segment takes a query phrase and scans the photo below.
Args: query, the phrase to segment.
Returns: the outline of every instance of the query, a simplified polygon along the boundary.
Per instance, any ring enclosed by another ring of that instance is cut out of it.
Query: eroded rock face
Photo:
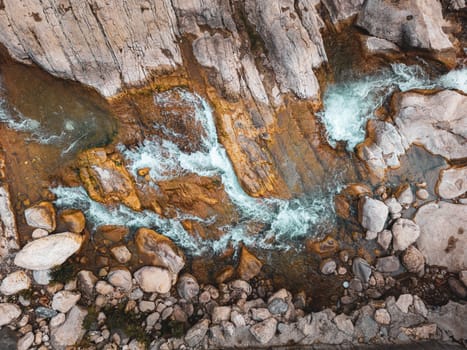
[[[431,202],[419,208],[414,219],[420,228],[420,236],[417,241],[418,248],[426,258],[426,263],[432,265],[445,266],[450,271],[456,272],[467,268],[467,237],[464,230],[467,226],[467,205],[455,204],[444,202],[435,203]]]

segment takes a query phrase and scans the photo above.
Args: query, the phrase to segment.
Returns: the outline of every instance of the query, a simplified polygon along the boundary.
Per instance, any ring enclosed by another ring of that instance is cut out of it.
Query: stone
[[[237,272],[240,278],[246,281],[248,281],[254,277],[258,275],[263,265],[261,261],[257,258],[244,247],[242,247],[239,264],[238,263]]]
[[[467,289],[463,284],[463,283],[453,277],[451,277],[448,279],[448,283],[449,287],[453,293],[457,296],[462,299],[466,299],[467,297]]]
[[[402,207],[395,197],[388,197],[390,198],[386,199],[384,203],[388,206],[389,212],[392,214],[398,214],[402,211]]]
[[[320,265],[320,270],[322,274],[327,275],[333,274],[336,270],[337,265],[335,261],[332,259],[325,259],[327,260],[323,260]]]
[[[391,42],[387,40],[371,36],[366,38],[365,42],[366,48],[367,51],[372,54],[379,53],[387,51],[400,51],[398,46]]]
[[[467,166],[462,167],[452,167],[441,171],[440,174],[436,189],[440,197],[444,199],[452,199],[460,196],[467,192]]]
[[[50,232],[54,231],[56,227],[55,213],[55,209],[50,202],[40,202],[40,203],[29,208],[25,209],[24,213],[27,224],[32,227],[44,229]]]
[[[350,336],[354,335],[354,326],[350,317],[342,313],[342,314],[337,315],[333,320],[339,330]]]
[[[392,232],[389,230],[385,229],[378,234],[378,238],[377,241],[380,246],[385,250],[387,250],[389,247],[392,241]]]
[[[34,341],[34,334],[32,331],[25,334],[25,335],[18,340],[17,346],[17,350],[29,350],[32,345]]]
[[[250,327],[250,332],[259,343],[263,344],[267,344],[274,336],[276,332],[277,326],[277,320],[273,318],[270,318],[265,320]]]
[[[396,193],[396,197],[398,201],[401,205],[402,207],[407,208],[411,206],[414,201],[414,197],[413,192],[410,186],[411,185],[405,185],[400,188]]]
[[[396,304],[399,309],[404,313],[408,313],[409,306],[411,306],[413,302],[413,296],[410,294],[401,294],[397,300]]]
[[[83,328],[83,322],[85,318],[88,313],[88,311],[78,306],[74,306],[69,312],[64,323],[59,326],[55,328],[50,328],[50,341],[54,349],[63,349],[66,347],[74,345],[80,341],[86,332]]]
[[[98,294],[106,296],[110,296],[114,293],[114,289],[112,285],[111,284],[101,280],[100,280],[96,283],[95,288],[95,290]]]
[[[33,310],[38,318],[43,318],[47,319],[52,318],[58,314],[59,313],[55,310],[51,308],[40,306]]]
[[[390,315],[386,309],[379,309],[375,311],[375,317],[374,317],[377,323],[384,325],[389,325],[391,321],[391,319]]]
[[[285,314],[288,310],[289,307],[287,302],[283,299],[281,298],[273,298],[268,304],[268,309],[272,315],[280,315]]]
[[[127,292],[130,291],[133,285],[132,278],[132,276],[129,270],[124,268],[115,268],[117,269],[113,269],[108,273],[107,277],[107,281],[112,285],[117,288],[119,288]]]
[[[143,300],[142,302],[141,300],[138,306],[139,310],[144,313],[146,312],[150,312],[155,310],[155,303],[151,301],[147,301]]]
[[[239,290],[243,292],[248,296],[251,294],[253,289],[252,288],[250,284],[246,281],[239,279],[238,279],[229,283],[229,288],[233,290]]]
[[[449,301],[447,305],[442,306],[438,309],[433,310],[429,312],[428,319],[432,322],[436,323],[439,328],[445,332],[452,335],[453,338],[458,341],[463,341],[465,338],[465,334],[467,334],[467,325],[465,321],[465,316],[467,313],[467,304],[463,304],[452,301]]]
[[[234,325],[236,327],[244,327],[246,324],[245,318],[243,317],[244,316],[235,310],[231,312],[230,320]]]
[[[66,319],[66,315],[63,313],[58,313],[57,315],[53,316],[50,320],[49,326],[52,328],[58,327],[59,326],[64,323]]]
[[[376,264],[376,269],[381,272],[388,273],[392,273],[398,271],[400,268],[400,262],[397,256],[388,256],[386,257],[378,258]]]
[[[360,200],[359,207],[359,217],[361,225],[366,229],[375,232],[379,232],[383,230],[388,214],[388,207],[382,202],[378,200],[373,199],[369,197],[365,197]]]
[[[209,328],[209,320],[207,319],[203,319],[197,323],[186,332],[184,339],[187,345],[193,348],[194,347],[196,346],[202,341],[206,334]]]
[[[81,297],[81,293],[70,291],[65,291],[67,290],[63,291],[60,291],[56,293],[53,297],[52,302],[52,308],[58,311],[63,313],[67,313],[72,307],[74,307]]]
[[[413,304],[415,313],[421,315],[426,318],[428,315],[428,311],[422,299],[416,295],[414,295]]]
[[[77,277],[77,284],[78,288],[86,297],[90,299],[93,296],[94,292],[94,287],[98,280],[98,279],[91,271],[87,270],[82,270],[78,272]]]
[[[369,280],[371,273],[372,272],[371,267],[367,261],[362,258],[358,257],[354,259],[352,265],[352,269],[354,276],[362,281],[362,282],[367,283]]]
[[[32,232],[31,237],[34,239],[38,239],[43,237],[48,236],[49,232],[47,230],[39,228],[37,228]]]
[[[86,221],[84,215],[82,211],[77,209],[66,209],[61,211],[59,215],[60,220],[65,224],[67,231],[75,233],[81,233],[85,228]]]
[[[407,249],[410,245],[417,241],[420,235],[420,227],[413,221],[409,219],[401,218],[396,220],[392,227],[393,241],[393,247],[395,251],[399,251]]]
[[[419,225],[421,233],[417,241],[417,247],[424,256],[427,264],[447,267],[449,271],[456,272],[467,269],[467,261],[466,257],[467,245],[467,235],[465,232],[467,225],[467,205],[447,203],[442,201],[437,203],[433,202],[428,203],[420,207],[417,211],[414,217],[414,221]]]
[[[467,288],[467,270],[464,270],[459,272],[459,278]]]
[[[407,248],[402,257],[402,262],[405,267],[409,272],[416,273],[420,273],[424,271],[425,263],[425,259],[423,255],[415,246],[412,245]]]
[[[97,235],[101,237],[114,243],[120,242],[121,240],[129,234],[129,230],[128,227],[116,225],[102,225],[104,226],[99,226],[96,231],[96,235]]]
[[[361,292],[363,289],[363,285],[361,280],[357,278],[353,278],[348,284],[348,288],[356,292]]]
[[[331,19],[334,24],[347,19],[359,13],[364,2],[364,0],[352,0],[348,1],[348,0],[344,1],[340,0],[324,0],[322,1],[330,15]]]
[[[177,286],[177,291],[179,296],[184,299],[188,301],[190,301],[197,296],[198,296],[200,289],[199,285],[195,277],[187,273],[181,276],[178,281]]]
[[[124,264],[130,261],[132,256],[131,253],[126,246],[122,245],[121,246],[117,246],[110,249],[112,254],[117,261],[122,264]]]
[[[371,231],[366,231],[365,239],[368,240],[373,240],[377,238],[378,234],[377,232]]]
[[[48,285],[52,280],[51,273],[50,275],[50,270],[34,270],[33,272],[33,276],[34,282],[40,285]]]
[[[436,334],[437,330],[437,325],[434,323],[430,323],[428,324],[424,324],[417,327],[413,327],[409,328],[401,327],[401,331],[407,335],[417,340],[424,340],[432,338],[434,338]]]
[[[9,324],[13,321],[17,319],[21,314],[21,309],[16,304],[8,303],[0,303],[0,327],[2,327]]]
[[[31,285],[31,280],[29,276],[23,271],[16,271],[11,273],[4,278],[1,283],[0,288],[0,292],[5,295],[13,295],[23,290],[29,289]]]
[[[229,306],[217,306],[213,308],[212,317],[212,323],[217,324],[221,323],[223,321],[227,321],[230,319],[231,313],[231,307]]]
[[[428,199],[430,195],[428,191],[426,189],[422,188],[421,188],[417,190],[416,193],[417,198],[421,200],[426,200]]]
[[[163,268],[151,266],[144,266],[135,272],[134,276],[143,291],[150,293],[155,292],[163,294],[169,292],[172,285],[172,277],[169,270]]]
[[[145,228],[141,228],[136,232],[135,241],[139,255],[145,264],[156,266],[163,267],[169,270],[173,276],[173,283],[175,283],[178,274],[185,264],[184,256],[181,250],[168,238],[152,230]]]
[[[80,249],[84,239],[83,236],[69,232],[65,232],[47,236],[30,242],[23,247],[21,251],[19,251],[15,258],[14,263],[18,266],[31,270],[47,270],[59,266]]]

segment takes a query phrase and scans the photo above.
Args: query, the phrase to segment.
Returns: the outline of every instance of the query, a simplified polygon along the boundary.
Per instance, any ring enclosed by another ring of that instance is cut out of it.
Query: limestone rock
[[[66,226],[68,231],[75,233],[80,233],[84,230],[86,222],[85,217],[82,211],[77,209],[67,209],[62,211],[61,211],[59,216],[61,220]]]
[[[389,51],[400,51],[398,46],[391,42],[387,40],[375,37],[367,37],[365,41],[366,49],[368,52],[373,54],[378,53]],[[400,140],[400,135],[399,138]]]
[[[414,218],[415,222],[419,225],[421,233],[417,241],[418,248],[425,257],[427,264],[447,267],[449,271],[455,272],[467,269],[467,236],[465,232],[467,225],[467,205],[446,203],[442,202],[437,203],[432,202],[426,204],[419,208]]]
[[[2,280],[0,287],[0,292],[5,295],[11,295],[16,294],[21,291],[30,288],[31,284],[31,280],[29,276],[23,271],[17,271],[12,273],[11,273],[6,277]]]
[[[168,238],[152,230],[145,228],[140,228],[136,234],[135,241],[138,252],[141,258],[146,264],[165,268],[169,270],[172,275],[173,284],[175,283],[178,274],[185,264],[184,256],[181,250]]]
[[[133,284],[132,280],[132,276],[129,270],[124,268],[115,268],[110,271],[107,276],[107,281],[115,287],[120,288],[125,291],[130,291],[131,289]]]
[[[396,198],[392,197],[386,199],[384,203],[388,206],[389,212],[392,214],[397,214],[401,212],[402,211],[402,207],[400,203],[398,202]]]
[[[81,235],[69,232],[65,232],[47,236],[28,243],[22,249],[16,256],[14,262],[18,266],[31,270],[46,270],[60,265],[80,249],[84,239]]]
[[[34,282],[40,285],[48,285],[52,279],[52,278],[50,274],[50,270],[37,270],[33,271],[33,276]]]
[[[375,232],[379,232],[383,230],[387,218],[388,212],[388,207],[382,202],[378,200],[373,199],[369,197],[365,197],[360,200],[359,207],[359,216],[361,225],[366,229]]]
[[[6,303],[0,303],[0,326],[8,325],[10,323],[16,319],[21,315],[21,310],[16,304]]]
[[[242,247],[240,259],[237,269],[238,274],[241,279],[248,281],[254,277],[258,275],[263,265],[261,261],[257,258],[244,247]]]
[[[34,230],[31,235],[32,239],[38,239],[49,235],[49,232],[46,230],[39,228],[38,228]]]
[[[402,258],[403,264],[409,272],[415,273],[419,273],[424,271],[425,261],[425,259],[423,255],[415,246],[412,245],[407,248]]]
[[[400,250],[404,250],[406,249],[417,240],[420,235],[420,227],[416,223],[409,219],[400,218],[396,221],[392,227],[393,239],[393,247],[396,251]]]
[[[194,276],[191,275],[187,273],[181,276],[178,281],[177,288],[178,293],[180,297],[188,301],[192,300],[195,297],[199,294],[199,289],[200,291],[199,285]]]
[[[200,343],[206,334],[209,328],[209,320],[205,319],[203,319],[189,329],[185,335],[184,339],[188,346],[193,347],[194,347]]]
[[[37,228],[41,228],[46,230],[50,232],[54,231],[56,227],[55,213],[55,209],[50,202],[42,202],[38,204],[26,209],[24,212],[25,218],[28,225]]]
[[[276,332],[277,326],[277,320],[273,318],[268,318],[270,319],[265,320],[250,327],[250,331],[257,341],[262,344],[267,344],[274,336]]]
[[[164,268],[149,266],[144,266],[135,272],[134,275],[135,278],[144,292],[152,293],[155,292],[163,294],[169,292],[172,285],[172,278],[169,271]]]
[[[58,311],[63,313],[67,313],[72,307],[74,307],[81,297],[81,294],[77,292],[70,291],[64,290],[65,291],[60,291],[56,293],[53,297],[52,302],[52,308]]]
[[[69,346],[75,345],[79,340],[81,340],[85,333],[85,331],[82,327],[84,319],[88,313],[88,311],[78,306],[74,306],[69,312],[64,323],[55,328],[51,328],[50,335],[51,336],[50,340],[52,345],[54,349],[64,349]]]
[[[467,166],[462,167],[454,167],[441,171],[439,179],[437,186],[437,191],[440,197],[444,199],[452,199],[462,195],[467,191]]]

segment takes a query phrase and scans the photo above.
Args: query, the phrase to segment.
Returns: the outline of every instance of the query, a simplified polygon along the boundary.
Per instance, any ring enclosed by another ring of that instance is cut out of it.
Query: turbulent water
[[[356,145],[364,141],[366,130],[366,123],[372,117],[375,110],[380,107],[387,97],[397,90],[404,91],[417,88],[421,89],[450,88],[467,91],[467,68],[453,71],[436,79],[431,79],[425,71],[419,66],[409,66],[402,64],[392,64],[390,68],[385,69],[376,74],[358,79],[354,81],[331,85],[324,94],[324,111],[319,114],[327,131],[328,142],[334,147],[338,141],[344,141],[348,150],[352,151]]]

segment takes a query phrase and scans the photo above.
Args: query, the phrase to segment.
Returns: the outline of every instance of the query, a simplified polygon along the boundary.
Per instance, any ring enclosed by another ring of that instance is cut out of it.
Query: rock
[[[363,285],[361,280],[357,278],[353,278],[348,285],[348,288],[356,292],[361,292],[363,289]]]
[[[391,319],[390,315],[386,309],[379,309],[375,311],[375,320],[380,324],[385,325],[389,325],[391,321]]]
[[[416,195],[418,199],[423,200],[427,200],[429,197],[430,196],[428,191],[426,189],[422,188],[416,191]]]
[[[437,325],[433,323],[429,323],[431,324],[425,324],[417,327],[413,327],[409,328],[401,327],[401,331],[407,335],[417,340],[424,340],[432,338],[436,335],[437,329]]]
[[[401,135],[406,143],[406,148],[411,144],[421,145],[430,152],[444,157],[449,160],[459,159],[467,157],[467,150],[464,140],[467,136],[464,111],[467,109],[467,96],[451,90],[446,90],[437,93],[428,95],[415,92],[408,92],[398,95],[395,99],[396,110],[395,121]]]
[[[402,47],[416,48],[437,51],[445,51],[453,48],[452,44],[443,30],[446,25],[442,13],[441,4],[432,2],[427,0],[417,1],[411,1],[401,6],[397,3],[392,2],[388,0],[374,0],[376,1],[365,2],[358,16],[357,25],[363,28],[373,36],[391,41]]]
[[[446,199],[452,199],[460,196],[467,192],[467,166],[462,167],[453,167],[441,171],[437,186],[437,192],[441,198]]]
[[[276,332],[277,326],[277,320],[273,318],[268,318],[270,319],[265,320],[250,327],[250,332],[259,343],[263,344],[267,344],[274,336]]]
[[[371,273],[371,267],[367,261],[362,258],[356,257],[353,261],[352,265],[352,269],[354,276],[362,281],[362,282],[367,283],[370,277]]]
[[[77,292],[70,291],[64,290],[66,291],[60,291],[56,293],[53,297],[52,304],[52,308],[58,311],[63,313],[67,313],[72,307],[74,307],[81,297],[81,294]]]
[[[26,244],[16,256],[14,262],[18,266],[32,270],[46,270],[60,265],[68,259],[72,255],[79,250],[83,242],[83,236],[69,232],[50,235],[33,241]]]
[[[0,292],[5,295],[12,295],[17,293],[23,290],[29,289],[31,285],[31,280],[29,276],[23,271],[17,271],[12,273],[11,273],[6,277],[2,280],[0,287]]]
[[[29,350],[32,345],[34,341],[34,334],[32,331],[25,334],[25,335],[18,340],[17,346],[17,350]]]
[[[406,251],[403,255],[402,260],[403,264],[409,272],[416,273],[420,273],[424,271],[425,261],[425,259],[423,255],[415,246],[412,245],[408,247]]]
[[[126,246],[122,245],[111,248],[111,252],[112,254],[118,262],[124,264],[130,261],[132,256],[130,252]]]
[[[417,240],[420,235],[420,227],[416,223],[409,219],[400,218],[396,220],[392,227],[393,241],[393,248],[397,251],[406,249]]]
[[[360,200],[359,207],[359,217],[361,225],[366,229],[375,232],[379,232],[383,230],[387,218],[388,212],[388,208],[383,202],[367,197],[365,197]]]
[[[95,288],[95,290],[98,294],[106,296],[111,296],[114,292],[114,288],[111,284],[101,280],[100,280],[96,283]]]
[[[378,258],[376,264],[376,269],[381,272],[390,273],[392,273],[398,271],[400,267],[400,263],[398,258],[395,256],[387,256],[389,257]]]
[[[422,299],[416,295],[414,295],[413,306],[414,304],[414,310],[417,314],[421,315],[426,318],[428,314],[428,311]]]
[[[229,288],[233,290],[239,290],[246,294],[248,296],[252,293],[252,289],[251,285],[247,282],[243,280],[239,279],[238,279],[229,283]]]
[[[21,310],[17,305],[10,303],[0,303],[0,325],[1,327],[9,324],[16,319],[21,315]]]
[[[140,256],[144,263],[165,268],[169,270],[172,275],[173,283],[175,283],[178,274],[185,264],[184,256],[181,250],[168,238],[152,230],[144,228],[140,228],[136,233],[135,242]]]
[[[192,348],[196,346],[202,341],[206,334],[209,328],[209,320],[205,319],[203,319],[196,324],[187,331],[185,335],[184,339],[188,346],[192,347]]]
[[[467,288],[467,270],[463,270],[465,271],[460,271],[459,274],[459,278]]]
[[[363,337],[366,343],[367,343],[377,335],[379,329],[379,325],[373,318],[373,308],[368,305],[362,307],[359,312],[359,316],[355,324],[356,336],[359,337]]]
[[[389,247],[392,241],[392,232],[389,230],[382,230],[378,235],[378,239],[377,241],[380,246],[385,250],[387,250]]]
[[[446,203],[447,202],[432,202],[426,204],[419,208],[414,218],[415,221],[420,227],[421,234],[417,241],[418,248],[425,257],[427,264],[447,267],[449,271],[454,272],[467,269],[467,261],[465,253],[467,250],[467,235],[464,230],[467,226],[467,205]]]
[[[405,185],[400,188],[396,193],[396,197],[398,201],[401,205],[402,207],[407,208],[411,206],[414,201],[414,196],[411,188],[410,185]]]
[[[241,279],[248,281],[254,277],[258,275],[262,267],[262,262],[251,253],[244,247],[242,247],[240,259],[237,269],[238,274]]]
[[[88,311],[78,306],[74,306],[69,312],[66,319],[64,323],[59,326],[55,328],[51,328],[50,333],[50,341],[54,349],[65,349],[66,347],[74,345],[81,340],[85,333],[85,331],[82,327],[84,319],[88,313]]]
[[[58,313],[56,310],[49,308],[41,306],[38,306],[34,311],[37,317],[47,319],[55,317]]]
[[[147,301],[143,300],[142,302],[141,300],[138,306],[139,310],[144,313],[154,311],[156,306],[155,307],[155,303],[151,301]]]
[[[200,290],[199,285],[195,277],[187,273],[186,273],[179,278],[177,286],[177,291],[179,296],[184,299],[188,301],[190,301],[197,296],[198,296]]]
[[[366,234],[365,239],[368,240],[373,240],[377,238],[378,233],[373,231],[367,231]]]
[[[133,285],[132,278],[132,276],[129,270],[124,268],[115,268],[117,269],[113,269],[108,273],[107,278],[108,282],[113,285],[113,286],[121,289],[127,292],[130,291]]]
[[[32,227],[45,229],[49,232],[54,231],[56,227],[55,214],[56,216],[55,209],[50,202],[41,202],[33,207],[27,208],[24,212],[25,218],[28,225]]]
[[[230,321],[234,324],[235,327],[244,327],[246,324],[245,317],[244,319],[243,315],[238,312],[234,310],[231,313]]]
[[[350,342],[351,336],[339,330],[336,325],[332,320],[335,318],[335,314],[329,309],[324,310],[310,315],[312,321],[304,326],[300,324],[300,319],[297,325],[306,337],[301,343],[304,344],[316,344],[314,343],[331,344],[333,345],[342,343],[346,340]]]
[[[217,324],[221,323],[223,321],[227,321],[230,319],[231,311],[231,307],[229,306],[217,306],[213,308],[212,317],[212,323]]]
[[[344,314],[339,314],[334,318],[334,322],[339,330],[350,336],[354,335],[354,326],[350,317]]]
[[[285,314],[288,310],[289,307],[287,302],[284,299],[280,298],[275,298],[269,302],[268,305],[268,309],[272,315],[280,315]]]
[[[115,243],[119,242],[130,233],[128,227],[115,225],[102,225],[104,226],[99,226],[96,231],[96,235],[110,241]]]
[[[48,285],[52,279],[52,278],[50,274],[50,270],[37,270],[33,271],[33,276],[34,282],[40,285]]]
[[[61,211],[59,216],[62,222],[66,225],[67,231],[75,233],[81,233],[85,228],[86,221],[84,215],[82,211],[77,209],[68,209]]]
[[[134,273],[134,276],[143,291],[150,293],[155,292],[163,294],[169,292],[172,284],[172,277],[169,270],[163,268],[150,266],[144,266]]]
[[[392,214],[398,214],[402,211],[402,207],[400,203],[398,202],[396,198],[392,197],[391,197],[387,199],[386,199],[384,203],[388,206],[389,212]]]
[[[91,299],[94,293],[94,287],[98,279],[91,271],[87,270],[82,270],[78,272],[77,277],[77,285],[79,290],[89,299]]]
[[[408,313],[408,309],[410,305],[411,306],[413,302],[413,296],[410,294],[401,294],[397,300],[396,304],[399,309],[404,313]]]
[[[31,236],[33,239],[37,239],[48,236],[49,232],[46,230],[38,228],[33,231]]]
[[[448,284],[452,292],[457,296],[462,299],[466,299],[467,297],[467,289],[460,281],[453,277],[450,277],[448,280]]]
[[[396,52],[400,51],[398,46],[391,42],[387,40],[375,37],[367,37],[365,41],[366,49],[369,53],[373,54],[378,53],[389,51],[396,51]]]
[[[429,312],[428,318],[431,322],[435,322],[440,329],[444,331],[448,334],[451,334],[454,339],[458,341],[463,341],[465,338],[465,334],[467,334],[467,325],[465,321],[465,316],[467,313],[467,304],[461,304],[450,300],[447,304],[439,308]]]
[[[320,265],[320,270],[322,274],[327,275],[333,274],[336,270],[337,265],[335,261],[332,259],[325,259],[327,260],[323,260]]]
[[[59,326],[64,323],[66,319],[66,315],[63,313],[58,313],[58,314],[51,318],[50,321],[49,325],[51,328],[55,328]]]

